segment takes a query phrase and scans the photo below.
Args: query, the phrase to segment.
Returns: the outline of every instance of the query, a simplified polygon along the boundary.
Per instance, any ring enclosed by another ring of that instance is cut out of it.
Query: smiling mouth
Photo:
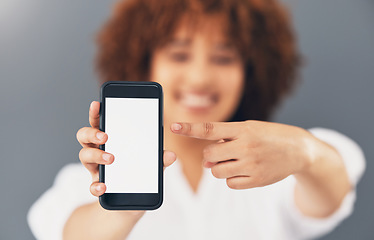
[[[218,101],[218,97],[217,94],[207,93],[184,92],[177,95],[177,99],[181,105],[188,109],[193,110],[207,111],[208,110],[216,105]]]

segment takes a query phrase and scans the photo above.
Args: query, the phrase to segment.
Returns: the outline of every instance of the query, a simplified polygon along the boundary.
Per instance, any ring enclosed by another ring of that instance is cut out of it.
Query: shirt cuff
[[[340,206],[334,213],[327,217],[323,218],[315,218],[304,215],[296,206],[294,196],[294,192],[296,183],[296,179],[291,175],[288,180],[290,183],[285,194],[285,210],[290,218],[290,231],[293,233],[292,236],[299,236],[294,239],[310,239],[319,237],[328,233],[334,229],[339,223],[350,215],[353,211],[353,206],[356,198],[356,194],[354,189],[349,192],[344,198]]]

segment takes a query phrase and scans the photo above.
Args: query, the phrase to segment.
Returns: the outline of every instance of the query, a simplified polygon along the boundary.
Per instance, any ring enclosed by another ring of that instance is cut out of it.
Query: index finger
[[[231,139],[235,139],[239,132],[239,130],[235,123],[229,122],[205,122],[203,123],[172,123],[171,128],[172,132],[182,135],[196,138],[210,140]]]
[[[90,125],[94,128],[95,128],[99,129],[100,119],[100,103],[96,101],[93,101],[90,106],[89,113],[89,119]]]

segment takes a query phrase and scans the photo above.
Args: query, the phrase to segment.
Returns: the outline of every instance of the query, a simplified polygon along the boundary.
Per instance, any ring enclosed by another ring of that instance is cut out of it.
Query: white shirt
[[[165,170],[164,197],[163,205],[159,209],[146,212],[133,229],[127,239],[195,239],[256,239],[277,240],[308,239],[318,237],[331,231],[344,219],[352,213],[355,199],[355,189],[346,195],[339,209],[329,217],[320,219],[305,216],[296,207],[294,201],[294,190],[295,180],[292,175],[281,181],[266,187],[242,190],[234,190],[227,187],[225,179],[217,179],[211,174],[210,169],[205,169],[197,192],[193,192],[183,174],[179,160]],[[48,190],[33,204],[28,214],[28,222],[31,229],[36,238],[42,240],[57,240],[62,239],[63,226],[71,214],[78,206],[98,200],[88,192],[92,177],[80,163],[74,163],[66,166],[59,172],[52,187]],[[351,184],[355,187],[365,170],[365,161],[363,153],[359,146],[349,138],[335,131],[321,128],[314,128],[309,130],[312,134],[336,148],[343,158]]]

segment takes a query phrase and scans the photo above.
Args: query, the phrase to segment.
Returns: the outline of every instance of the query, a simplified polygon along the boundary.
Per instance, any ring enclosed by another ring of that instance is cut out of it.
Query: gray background
[[[79,145],[75,138],[76,130],[88,124],[88,109],[90,101],[98,99],[98,86],[92,65],[95,48],[93,41],[95,33],[110,13],[110,7],[113,1],[93,0],[89,1],[21,0],[0,0],[0,134],[1,161],[0,176],[1,191],[0,218],[0,239],[34,239],[26,223],[26,213],[33,202],[50,186],[56,174],[61,167],[70,162],[78,162]],[[281,107],[276,115],[276,121],[292,124],[307,128],[317,126],[335,129],[344,133],[357,141],[363,149],[367,158],[367,171],[358,187],[358,199],[354,214],[334,231],[322,239],[374,239],[374,194],[371,183],[374,179],[372,161],[374,154],[373,140],[374,130],[373,94],[374,56],[374,2],[370,0],[343,0],[339,1],[325,0],[284,0],[291,6],[302,52],[306,59],[306,64],[302,71],[303,80],[298,89]]]

